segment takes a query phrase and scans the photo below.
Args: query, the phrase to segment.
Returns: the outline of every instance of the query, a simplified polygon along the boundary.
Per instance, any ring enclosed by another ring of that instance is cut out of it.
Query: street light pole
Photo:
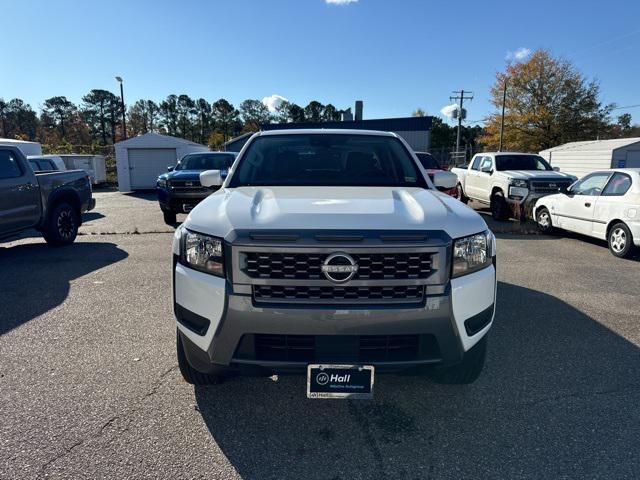
[[[123,139],[125,140],[127,139],[126,120],[126,112],[124,99],[123,86],[123,80],[120,76],[116,76],[115,79],[119,82],[120,86],[121,100],[122,118],[123,128]]]

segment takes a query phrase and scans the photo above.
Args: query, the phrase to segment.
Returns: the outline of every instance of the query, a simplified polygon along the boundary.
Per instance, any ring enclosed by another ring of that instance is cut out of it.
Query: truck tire
[[[549,210],[545,207],[541,207],[543,208],[538,209],[536,213],[536,222],[537,226],[541,233],[550,234],[554,232],[554,228],[552,222]]]
[[[493,194],[490,201],[490,206],[492,217],[496,220],[501,221],[508,220],[509,216],[507,204],[505,200],[502,192],[498,191]]]
[[[179,369],[185,381],[190,384],[199,386],[217,384],[224,380],[222,375],[220,375],[203,373],[193,368],[189,363],[186,356],[179,331],[176,332],[176,341],[177,357]]]
[[[486,334],[480,341],[464,354],[463,361],[459,364],[449,367],[439,367],[432,372],[432,378],[436,383],[447,384],[469,384],[474,382],[479,376],[483,369],[485,361],[487,346],[487,340],[488,334]]]
[[[175,212],[170,211],[166,210],[163,210],[163,213],[164,221],[167,225],[171,225],[171,226],[175,225],[177,221],[177,217]]]
[[[62,246],[72,244],[77,236],[79,225],[79,214],[75,208],[70,204],[66,202],[60,202],[50,211],[42,231],[45,241],[52,246]]]
[[[468,203],[469,199],[464,193],[463,187],[459,182],[456,188],[456,198],[463,203],[466,204]]]
[[[621,258],[626,258],[630,256],[634,248],[633,237],[631,232],[627,225],[621,222],[618,222],[611,227],[607,235],[607,240],[610,252],[615,256]]]

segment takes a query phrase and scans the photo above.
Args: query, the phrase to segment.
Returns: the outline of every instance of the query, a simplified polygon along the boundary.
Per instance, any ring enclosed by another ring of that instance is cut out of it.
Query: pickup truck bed
[[[92,191],[90,181],[86,173],[80,170],[60,172],[34,173],[25,157],[16,147],[0,146],[0,239],[12,236],[24,230],[35,228],[41,231],[48,244],[55,245],[66,245],[74,241],[82,221],[82,213],[94,208],[96,202],[92,197]]]

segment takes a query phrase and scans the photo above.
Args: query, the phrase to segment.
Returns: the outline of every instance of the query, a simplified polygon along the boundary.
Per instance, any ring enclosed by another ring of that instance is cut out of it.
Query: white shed
[[[640,168],[640,138],[634,138],[585,141],[568,143],[539,152],[553,167],[558,167],[561,172],[575,175],[579,178],[596,170],[612,168]]]
[[[167,171],[167,166],[175,166],[178,160],[188,153],[206,151],[211,150],[206,146],[180,138],[152,133],[148,133],[115,144],[117,175],[120,192],[154,188],[159,175]]]
[[[34,142],[4,138],[0,138],[0,145],[12,146],[16,147],[26,156],[38,155],[42,155],[42,151],[41,144],[37,142]]]
[[[105,157],[102,155],[80,154],[55,154],[62,159],[67,169],[80,169],[86,171],[89,175],[93,184],[99,184],[107,181]]]

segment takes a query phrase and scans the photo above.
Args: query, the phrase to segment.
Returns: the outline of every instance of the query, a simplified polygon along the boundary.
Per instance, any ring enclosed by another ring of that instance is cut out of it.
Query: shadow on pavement
[[[92,272],[126,258],[128,254],[111,243],[78,242],[66,247],[52,248],[43,243],[25,244],[0,249],[0,294],[2,299],[0,309],[0,335],[60,305],[68,295],[71,281]]]
[[[83,223],[85,223],[103,218],[106,216],[96,211],[91,211],[89,212],[85,212],[82,216]]]
[[[123,193],[123,195],[143,200],[152,201],[158,201],[156,190],[143,190],[131,192]]]
[[[640,349],[568,304],[552,296],[510,284],[500,283],[497,316],[490,338],[487,365],[478,382],[467,386],[441,386],[421,377],[378,376],[375,401],[306,400],[304,377],[282,377],[278,380],[260,378],[239,378],[217,386],[195,388],[196,403],[214,440],[242,478],[341,478],[632,478],[640,470],[640,456],[635,454],[640,436],[640,379]]]

